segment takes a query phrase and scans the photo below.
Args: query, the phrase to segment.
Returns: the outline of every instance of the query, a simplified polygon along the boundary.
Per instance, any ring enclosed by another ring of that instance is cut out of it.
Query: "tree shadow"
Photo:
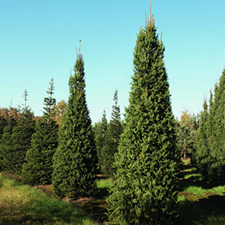
[[[183,165],[182,169],[179,174],[178,176],[180,189],[179,191],[181,191],[190,186],[202,187],[204,189],[208,189],[218,186],[208,182],[204,179],[202,177],[198,170],[194,169],[194,167],[190,164],[188,165]],[[189,179],[184,177],[188,175],[190,175]]]
[[[108,216],[106,215],[107,211],[107,207],[108,205],[106,201],[107,200],[101,199],[93,199],[92,201],[82,202],[77,202],[71,203],[75,206],[81,208],[87,213],[91,215],[92,218],[100,224],[104,224],[108,219]]]
[[[225,224],[225,213],[224,209],[225,205],[225,196],[214,195],[210,193],[211,194],[201,198],[199,198],[196,200],[190,201],[186,200],[181,202],[179,205],[178,210],[179,216],[175,221],[175,225],[181,224],[183,225],[202,224],[206,225],[211,224]]]
[[[98,192],[95,196],[95,197],[100,199],[104,199],[109,196],[109,189],[107,188],[98,188]]]

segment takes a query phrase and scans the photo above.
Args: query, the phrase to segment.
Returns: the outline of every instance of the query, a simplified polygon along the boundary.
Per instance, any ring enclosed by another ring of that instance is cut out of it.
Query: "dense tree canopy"
[[[97,154],[95,146],[94,138],[89,111],[87,107],[85,91],[84,64],[83,56],[81,55],[79,50],[74,68],[74,76],[71,75],[69,81],[69,88],[70,94],[67,105],[66,111],[63,115],[62,126],[59,132],[59,145],[54,156],[53,188],[55,196],[62,197],[66,196],[70,198],[75,199],[80,196],[87,196],[94,195],[97,190],[95,178],[95,174],[97,163]]]
[[[120,113],[120,109],[118,105],[118,93],[117,88],[114,94],[114,102],[115,102],[112,108],[112,113],[110,122],[108,126],[108,128],[105,135],[105,141],[104,146],[102,150],[102,158],[103,158],[101,166],[102,172],[105,175],[109,177],[113,177],[116,169],[112,166],[115,160],[115,156],[114,155],[119,151],[117,150],[122,130],[121,120]]]
[[[51,79],[50,86],[49,90],[47,92],[50,96],[44,99],[44,114],[42,118],[37,120],[35,128],[35,132],[32,136],[31,143],[31,148],[27,152],[24,164],[22,170],[22,178],[24,183],[32,185],[45,184],[51,184],[52,180],[53,166],[52,168],[53,160],[53,156],[56,150],[58,143],[58,126],[54,119],[54,111],[52,108],[55,104],[56,100],[52,97],[54,88],[53,79]]]
[[[134,74],[132,78],[131,89],[129,100],[129,105],[126,109],[125,128],[120,138],[118,150],[115,161],[115,166],[117,170],[115,181],[111,190],[112,192],[108,200],[109,206],[108,208],[110,221],[114,224],[150,224],[154,225],[161,224],[172,224],[173,219],[177,214],[177,203],[178,183],[176,177],[179,173],[180,155],[176,146],[175,120],[172,112],[170,98],[168,79],[163,59],[165,49],[161,40],[159,40],[156,31],[154,20],[150,20],[145,27],[140,29],[137,39],[134,51]]]

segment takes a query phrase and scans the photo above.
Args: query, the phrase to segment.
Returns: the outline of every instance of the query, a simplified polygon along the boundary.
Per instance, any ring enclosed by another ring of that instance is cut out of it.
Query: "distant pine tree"
[[[69,83],[69,87],[70,95],[68,101],[67,107],[62,119],[62,126],[59,132],[59,145],[54,156],[53,188],[55,196],[62,197],[66,196],[72,199],[76,199],[80,196],[89,196],[94,195],[97,191],[95,176],[97,161],[97,154],[95,146],[94,136],[91,124],[91,120],[89,115],[89,111],[87,107],[85,91],[84,68],[84,62],[79,50],[74,68],[75,74],[70,76]]]
[[[22,111],[22,112],[19,117],[16,126],[14,126],[12,135],[11,136],[11,146],[7,153],[7,171],[14,174],[21,174],[22,172],[22,168],[24,161],[25,163],[25,158],[27,150],[30,148],[31,144],[31,137],[34,132],[35,123],[34,119],[34,115],[31,111],[26,105],[27,97],[27,92],[26,89],[24,94],[25,100],[25,106]]]
[[[0,109],[0,145],[1,143],[1,139],[4,132],[5,125],[6,127],[7,125],[7,119],[5,115],[4,114],[5,109],[4,111],[4,109]]]
[[[169,86],[167,79],[167,75],[163,60],[165,49],[162,42],[157,38],[154,20],[146,23],[145,29],[141,28],[137,38],[134,54],[134,76],[132,77],[131,90],[129,100],[129,105],[126,109],[125,128],[120,138],[118,153],[115,158],[115,165],[117,171],[111,192],[112,192],[107,201],[108,202],[109,220],[114,224],[149,224],[147,225],[171,224],[177,214],[177,205],[178,183],[177,176],[179,172],[180,159],[180,155],[176,146],[175,120],[172,112],[170,99]]]
[[[17,124],[17,120],[18,116],[17,113],[18,113],[17,109],[11,107],[9,111],[9,117],[7,126],[4,127],[4,131],[1,139],[0,152],[0,165],[1,171],[7,171],[8,169],[8,161],[10,160],[9,157],[8,153],[11,151],[12,145],[11,141],[11,137],[13,130],[14,126]]]
[[[114,101],[115,103],[113,107],[112,113],[111,120],[108,126],[106,133],[105,141],[102,153],[103,160],[102,167],[102,173],[107,176],[109,177],[113,177],[116,170],[113,166],[113,164],[115,160],[115,156],[114,156],[118,151],[118,146],[120,138],[121,132],[122,134],[122,129],[120,113],[120,109],[118,105],[118,92],[116,89],[114,96]]]
[[[2,162],[3,158],[1,154],[1,142],[2,136],[4,132],[4,130],[8,123],[7,118],[4,114],[5,110],[4,109],[0,109],[0,171],[4,170],[3,169],[2,166]]]
[[[57,141],[58,137],[58,126],[54,119],[54,112],[51,107],[55,105],[56,100],[52,97],[54,88],[53,83],[53,79],[51,79],[50,86],[49,90],[47,92],[49,95],[49,97],[44,99],[44,115],[42,119],[38,119],[35,126],[35,132],[32,136],[31,143],[31,148],[27,152],[24,165],[23,163],[22,176],[23,183],[32,185],[45,184],[52,184],[53,162],[53,156],[56,150],[58,143]]]
[[[101,122],[100,122],[96,125],[95,136],[96,145],[98,160],[98,166],[101,172],[102,174],[103,172],[104,161],[103,150],[105,145],[105,141],[107,129],[108,123],[106,117],[106,113],[104,109],[103,113]]]
[[[207,129],[208,111],[208,107],[207,102],[205,99],[203,105],[204,111],[202,111],[200,117],[199,128],[197,132],[194,145],[195,145],[196,152],[194,153],[193,154],[193,162],[195,162],[195,164],[194,164],[199,170],[202,175],[206,177],[208,173],[208,165],[211,161],[211,158],[209,153],[209,149],[207,143],[207,138],[208,140],[207,133]]]

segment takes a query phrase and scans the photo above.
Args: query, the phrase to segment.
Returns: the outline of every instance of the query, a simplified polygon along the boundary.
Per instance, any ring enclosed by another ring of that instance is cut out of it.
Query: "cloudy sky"
[[[128,105],[131,77],[133,73],[133,52],[140,27],[145,25],[145,13],[149,18],[149,0],[115,0],[111,1],[103,0],[85,0],[81,1],[73,0],[0,0],[0,108],[9,107],[12,98],[12,106],[16,107],[24,103],[23,93],[26,88],[28,92],[28,104],[37,116],[42,115],[43,101],[44,97],[48,97],[46,91],[49,87],[49,82],[53,77],[55,86],[55,97],[57,101],[68,100],[69,92],[68,82],[70,74],[70,69],[73,69],[76,58],[76,48],[79,48],[79,40],[82,40],[81,52],[84,56],[87,103],[93,123],[100,121],[104,108],[106,111],[107,119],[110,120],[112,109],[114,93],[117,87],[121,114]],[[162,39],[165,46],[165,64],[168,74],[173,112],[176,117],[180,118],[182,110],[187,109],[192,113],[198,114],[202,108],[204,98],[209,98],[209,91],[219,79],[225,64],[225,0],[212,1],[208,0],[191,0],[187,1],[173,0],[152,0],[152,8],[158,33],[163,32]]]

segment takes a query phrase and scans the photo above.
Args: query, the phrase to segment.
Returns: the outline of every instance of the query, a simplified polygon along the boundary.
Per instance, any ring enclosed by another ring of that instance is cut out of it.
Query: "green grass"
[[[99,191],[98,195],[96,196],[101,199],[106,199],[109,195],[109,189],[112,185],[112,183],[111,179],[101,179],[97,180],[97,187]]]
[[[79,208],[76,208],[72,205],[68,203],[57,200],[53,198],[48,197],[44,192],[33,187],[27,185],[23,185],[16,180],[2,175],[0,175],[0,224],[4,225],[17,224],[55,224],[59,225],[64,224],[75,224],[92,225],[97,223],[93,221],[89,215]]]
[[[53,198],[48,197],[45,193],[52,196],[52,192],[51,188],[45,187],[44,192],[33,187],[22,185],[14,179],[11,179],[5,176],[0,176],[0,224],[74,224],[99,224],[91,218],[93,218],[101,224],[107,221],[107,217],[105,213],[107,212],[107,206],[106,199],[109,194],[109,189],[112,185],[112,179],[98,179],[97,182],[98,192],[97,196],[90,201],[76,202],[72,202],[68,203],[59,201]],[[214,186],[205,181],[195,168],[191,167],[190,160],[186,160],[179,176],[179,180],[181,188],[178,194],[178,210],[179,216],[176,220],[174,225],[225,225],[225,186]]]
[[[191,163],[184,162],[184,167],[180,174],[180,181],[181,189],[178,195],[179,209],[178,207],[179,216],[176,221],[175,225],[225,225],[225,186],[217,186],[213,187],[213,185],[205,181],[195,168],[191,167]]]

